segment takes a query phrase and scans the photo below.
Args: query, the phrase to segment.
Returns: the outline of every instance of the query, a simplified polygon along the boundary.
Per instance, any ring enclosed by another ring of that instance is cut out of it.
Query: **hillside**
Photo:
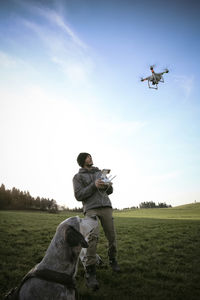
[[[125,217],[142,218],[146,218],[167,219],[185,219],[196,220],[200,220],[200,204],[199,202],[197,203],[193,203],[179,206],[170,208],[159,208],[139,209],[127,210],[118,212],[118,211],[114,212],[114,215],[118,217]]]
[[[177,206],[172,208],[175,209],[200,209],[200,202],[195,202],[197,203],[193,203]]]

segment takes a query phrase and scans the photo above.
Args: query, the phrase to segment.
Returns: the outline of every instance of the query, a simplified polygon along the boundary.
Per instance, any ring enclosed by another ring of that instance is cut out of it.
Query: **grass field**
[[[80,263],[77,279],[77,283],[80,299],[116,299],[155,300],[159,299],[188,300],[200,300],[200,203],[192,205],[174,208],[134,210],[114,213],[118,244],[118,259],[122,270],[121,274],[113,274],[107,264],[107,246],[105,238],[101,230],[98,251],[105,263],[104,267],[96,271],[100,285],[100,291],[92,292],[85,287],[84,272]],[[66,218],[75,214],[51,214],[35,212],[0,211],[0,220],[0,300],[6,291],[18,284],[23,276],[37,263],[41,260],[55,232],[57,225]]]

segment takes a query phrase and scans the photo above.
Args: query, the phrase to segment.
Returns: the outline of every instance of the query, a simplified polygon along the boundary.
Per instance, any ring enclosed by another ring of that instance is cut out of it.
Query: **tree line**
[[[164,203],[158,203],[158,205],[156,205],[156,203],[152,201],[148,201],[150,202],[144,202],[140,203],[139,207],[142,208],[167,208],[171,207],[171,205],[167,205],[164,201]]]
[[[10,190],[5,188],[5,184],[2,184],[0,188],[0,209],[4,209],[25,210],[37,210],[48,211],[53,213],[58,211],[58,206],[55,200],[53,199],[36,197],[36,198],[32,197],[28,191],[24,191],[24,192],[19,190],[14,187]]]
[[[140,206],[125,207],[127,208],[119,209],[115,208],[114,210],[130,210],[148,208],[146,209],[151,208],[168,208],[173,206],[169,205],[168,205],[164,202],[163,202],[156,204],[155,202],[151,201],[146,201],[148,202],[143,202],[138,205]]]

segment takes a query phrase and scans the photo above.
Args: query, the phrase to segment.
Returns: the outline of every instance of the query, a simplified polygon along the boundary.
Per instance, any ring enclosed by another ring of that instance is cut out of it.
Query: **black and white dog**
[[[86,240],[89,235],[98,226],[98,222],[96,218],[81,218],[77,217],[72,217],[65,220],[58,226],[55,234],[41,262],[34,267],[23,279],[19,286],[7,294],[5,299],[22,300],[75,300],[77,297],[77,293],[75,285],[75,277],[77,269],[80,252],[83,251],[80,257],[83,263],[85,252],[83,248],[87,248],[88,244]]]

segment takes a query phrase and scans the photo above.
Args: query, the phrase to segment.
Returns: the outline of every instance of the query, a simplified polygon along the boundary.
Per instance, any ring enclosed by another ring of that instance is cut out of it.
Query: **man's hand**
[[[101,179],[97,179],[95,182],[96,187],[100,189],[103,189],[108,188],[108,184],[104,183]]]

